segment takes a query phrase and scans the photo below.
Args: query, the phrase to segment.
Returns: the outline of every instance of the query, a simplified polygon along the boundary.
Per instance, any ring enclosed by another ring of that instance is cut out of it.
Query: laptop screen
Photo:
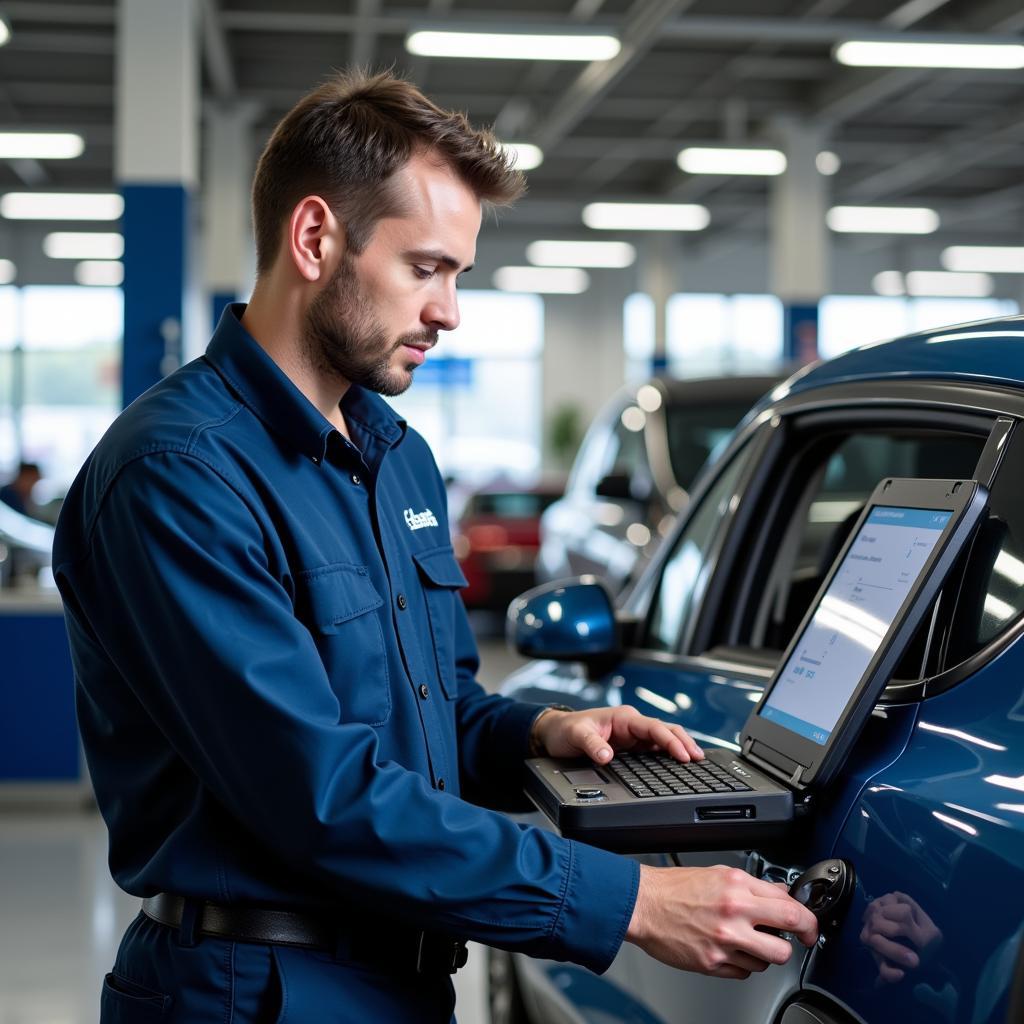
[[[759,712],[760,716],[818,744],[825,745],[951,517],[952,511],[876,505],[868,515]]]

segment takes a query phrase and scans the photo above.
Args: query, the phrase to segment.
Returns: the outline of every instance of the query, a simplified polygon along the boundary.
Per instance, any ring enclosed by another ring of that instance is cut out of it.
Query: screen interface
[[[952,512],[876,505],[869,514],[760,711],[760,716],[824,746],[952,515]]]

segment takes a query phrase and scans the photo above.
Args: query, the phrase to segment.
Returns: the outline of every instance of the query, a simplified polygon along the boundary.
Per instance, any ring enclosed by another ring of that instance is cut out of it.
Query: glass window
[[[734,456],[690,517],[664,564],[652,606],[645,646],[660,651],[676,651],[681,643],[684,631],[694,607],[695,598],[703,591],[703,583],[710,569],[708,561],[718,530],[729,512],[729,503],[750,450],[748,446]]]
[[[783,308],[779,299],[771,295],[676,294],[667,303],[667,329],[666,344],[669,369],[677,376],[690,377],[763,372],[779,365],[783,352]]]
[[[670,459],[675,480],[684,488],[688,489],[699,471],[712,453],[717,452],[732,434],[733,430],[750,408],[751,403],[746,400],[738,402],[728,399],[723,399],[714,405],[705,404],[697,405],[670,402],[666,404],[665,410]]]
[[[875,431],[853,433],[820,439],[809,452],[798,476],[808,482],[800,493],[789,494],[778,541],[765,556],[768,562],[758,574],[768,584],[759,592],[759,612],[750,645],[775,651],[785,649],[847,538],[870,493],[885,476],[922,477],[971,477],[985,441],[981,437],[940,432],[916,433]]]
[[[417,369],[410,390],[388,401],[427,439],[444,474],[478,483],[499,475],[527,479],[539,470],[541,457],[541,356],[543,344],[543,302],[539,296],[489,291],[463,291],[459,293],[461,324],[455,331],[444,333],[424,365]]]
[[[948,668],[973,655],[1018,621],[1024,612],[1024,438],[1018,434],[1012,440],[991,490],[988,514],[974,542],[952,620],[952,629],[946,663]]]

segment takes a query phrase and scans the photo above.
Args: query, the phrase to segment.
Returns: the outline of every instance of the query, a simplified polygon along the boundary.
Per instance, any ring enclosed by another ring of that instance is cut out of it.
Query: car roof
[[[774,391],[771,397],[774,402],[785,396],[836,383],[885,378],[954,379],[1024,388],[1024,315],[957,325],[918,333],[893,340],[868,344],[832,359],[814,364],[801,370]]]

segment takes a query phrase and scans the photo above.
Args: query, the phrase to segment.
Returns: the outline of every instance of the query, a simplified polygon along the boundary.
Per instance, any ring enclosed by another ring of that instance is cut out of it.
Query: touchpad
[[[572,786],[599,786],[605,784],[606,780],[600,776],[597,772],[591,769],[576,770],[563,772],[563,776]]]

